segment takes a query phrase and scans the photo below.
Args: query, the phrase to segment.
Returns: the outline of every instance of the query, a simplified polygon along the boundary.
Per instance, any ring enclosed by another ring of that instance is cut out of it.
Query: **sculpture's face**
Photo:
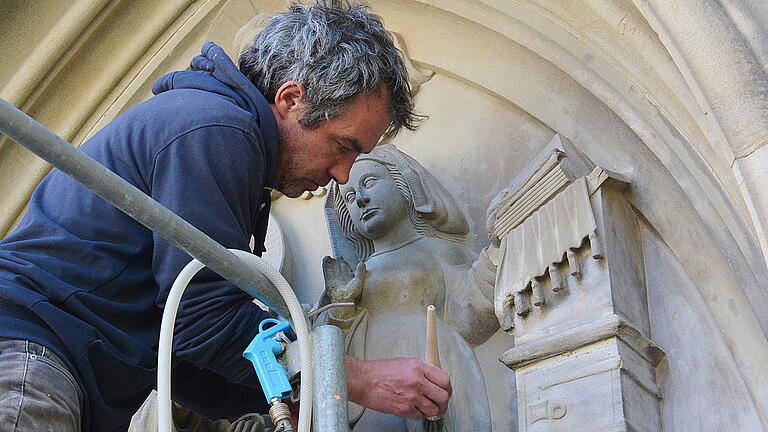
[[[398,225],[402,223],[410,223],[406,199],[400,192],[385,166],[377,162],[369,160],[363,160],[355,163],[350,172],[349,181],[345,184],[340,186],[340,194],[351,217],[353,225],[362,235],[371,240],[376,240],[388,234]]]

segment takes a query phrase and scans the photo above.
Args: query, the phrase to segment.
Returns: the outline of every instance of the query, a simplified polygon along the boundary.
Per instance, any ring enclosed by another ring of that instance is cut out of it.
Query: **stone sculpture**
[[[391,145],[386,145],[358,158],[345,185],[333,184],[325,204],[335,258],[324,259],[326,290],[320,303],[354,302],[355,306],[330,309],[321,319],[341,327],[346,333],[347,352],[358,358],[369,360],[401,356],[420,357],[424,355],[425,305],[436,305],[440,356],[443,368],[451,378],[454,393],[444,417],[444,431],[491,431],[491,420],[484,379],[472,347],[486,341],[498,328],[492,302],[495,269],[484,249],[478,258],[465,244],[468,228],[466,219],[447,190],[417,162]],[[356,431],[422,431],[422,423],[379,413],[350,404],[350,421]]]

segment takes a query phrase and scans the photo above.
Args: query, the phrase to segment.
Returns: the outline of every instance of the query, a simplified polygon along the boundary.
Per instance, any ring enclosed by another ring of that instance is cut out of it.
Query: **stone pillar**
[[[661,431],[660,403],[662,394],[656,383],[655,371],[664,354],[649,338],[649,323],[642,256],[639,242],[637,216],[625,198],[628,184],[617,175],[596,167],[590,174],[576,179],[560,189],[552,191],[515,227],[498,236],[501,243],[496,288],[496,312],[503,328],[515,337],[515,346],[499,358],[516,373],[519,432],[589,431]],[[547,189],[542,185],[529,184],[526,191],[506,192],[507,196],[525,197]],[[506,203],[492,215],[498,220],[505,220],[505,208],[520,207]],[[496,225],[489,221],[492,234]]]
[[[661,393],[655,382],[655,367],[663,357],[663,353],[635,328],[617,315],[612,315],[575,327],[571,331],[517,346],[501,356],[500,360],[514,371],[516,376],[519,428],[519,432],[592,431],[661,431],[660,407]]]

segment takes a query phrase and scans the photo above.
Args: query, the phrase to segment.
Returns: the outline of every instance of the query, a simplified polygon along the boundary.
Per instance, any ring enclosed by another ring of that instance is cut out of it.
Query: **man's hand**
[[[416,420],[442,415],[446,410],[452,391],[449,377],[444,371],[420,359],[412,358],[398,358],[365,362],[347,356],[347,376],[349,400],[376,411]]]

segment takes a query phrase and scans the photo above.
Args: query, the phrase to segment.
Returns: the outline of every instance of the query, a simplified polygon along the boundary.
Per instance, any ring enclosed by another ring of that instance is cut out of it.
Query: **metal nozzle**
[[[275,427],[274,432],[292,432],[291,421],[291,414],[287,405],[278,399],[273,399],[269,412]]]

